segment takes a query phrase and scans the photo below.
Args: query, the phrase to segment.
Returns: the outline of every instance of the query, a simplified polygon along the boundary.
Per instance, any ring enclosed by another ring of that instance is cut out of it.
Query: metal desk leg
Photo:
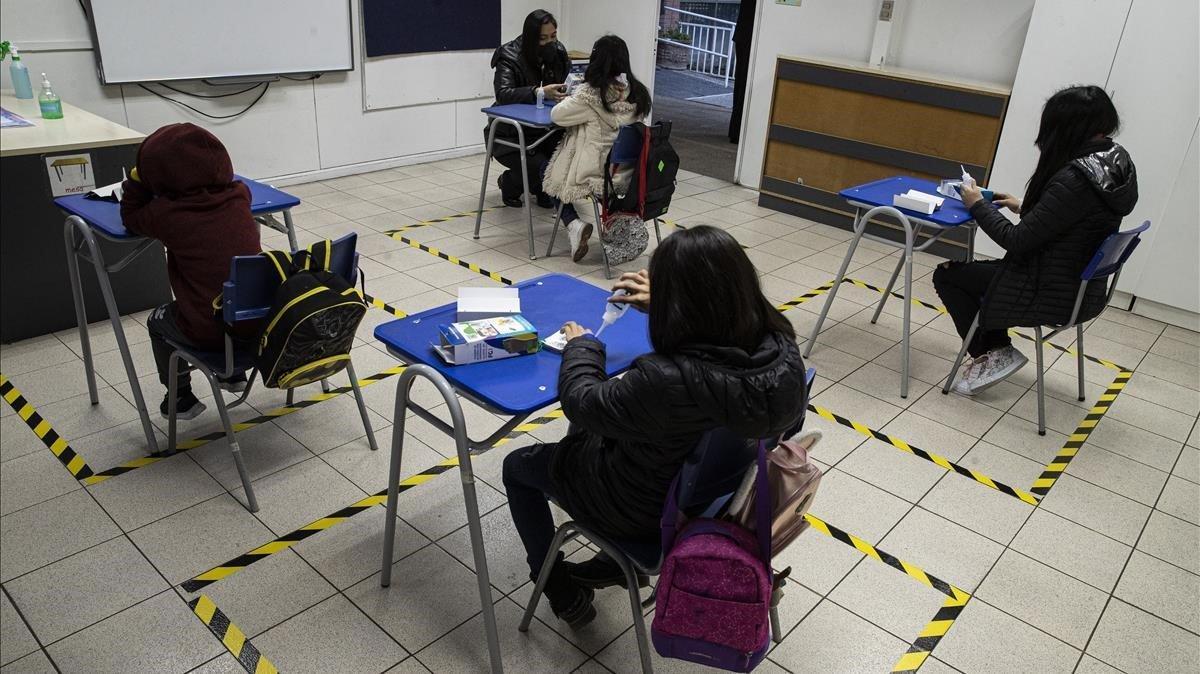
[[[397,386],[391,460],[389,468],[389,480],[381,578],[381,586],[389,587],[391,579],[392,555],[395,533],[399,479],[405,419],[411,387],[417,377],[427,378],[440,392],[450,412],[456,445],[481,604],[492,672],[499,673],[503,671],[497,626],[492,599],[489,575],[471,461],[470,449],[465,420],[458,398],[448,383],[436,370],[424,365],[409,365],[401,375]]]
[[[885,303],[889,299],[895,284],[904,265],[905,259],[903,255],[899,259],[870,322],[875,324],[880,316]],[[922,227],[919,223],[914,233],[914,242],[919,235]],[[910,298],[906,295],[904,300],[909,301]]]
[[[912,278],[913,252],[915,233],[908,219],[901,213],[892,209],[904,225],[905,229],[905,246],[903,259],[905,266],[905,280],[902,343],[902,370],[900,390],[901,398],[907,398],[909,385],[909,365],[912,298]]]
[[[78,216],[69,216],[65,224],[68,250],[73,248],[72,228],[79,231],[88,249],[90,260],[95,268],[99,286],[129,380],[129,384],[138,410],[145,435],[148,449],[152,454],[158,454],[158,448],[146,405],[141,391],[137,372],[134,366],[107,273],[102,254],[90,227]],[[77,316],[83,313],[82,296],[77,277],[72,279],[75,285]],[[80,321],[82,344],[86,344],[86,318]],[[90,359],[90,344],[88,344],[85,365]],[[89,367],[89,386],[94,386],[91,371]],[[72,249],[69,258],[75,258],[75,253]]]
[[[529,260],[537,260],[534,246],[534,233],[532,209],[532,202],[535,197],[530,190],[528,170],[528,156],[523,125],[516,124],[521,162],[522,180],[524,191],[523,202],[528,221],[529,251]]]
[[[488,134],[485,151],[485,155],[483,172],[474,233],[474,239],[479,239],[482,215],[487,187],[487,183],[493,154],[493,150],[496,131],[496,120],[493,118],[489,124],[488,129]]]
[[[286,232],[291,253],[298,250],[298,244],[290,208],[283,211],[283,217],[287,232]]]
[[[76,244],[74,238],[74,224],[68,219],[64,228],[68,272],[77,322],[91,405],[95,405],[99,403],[89,336],[86,317],[85,304],[82,292]]]
[[[861,214],[861,209],[856,208],[855,215],[854,235],[836,278],[835,282],[828,295],[804,352],[803,356],[807,359],[810,355],[824,321],[847,272],[850,261],[862,237],[868,218]],[[868,214],[875,212],[874,208]]]

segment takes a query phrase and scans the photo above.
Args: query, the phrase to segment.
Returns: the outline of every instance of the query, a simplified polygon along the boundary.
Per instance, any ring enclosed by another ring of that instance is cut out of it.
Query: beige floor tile
[[[902,409],[842,384],[836,384],[818,394],[812,402],[872,428],[880,428],[900,414]]]
[[[1088,439],[1088,444],[1094,444],[1148,466],[1165,471],[1171,470],[1180,454],[1180,442],[1153,433],[1149,433],[1137,427],[1107,416],[1096,425]]]
[[[1026,521],[1033,510],[1032,506],[1016,498],[957,474],[946,474],[920,502],[921,507],[926,509],[1002,544],[1007,545]]]
[[[1129,545],[1133,545],[1149,515],[1150,509],[1146,506],[1097,486],[1066,474],[1061,477],[1042,501],[1040,507]]]
[[[989,671],[1018,672],[1071,672],[1080,656],[1079,651],[994,607],[980,599],[974,599],[967,604],[951,629],[939,644],[936,652],[939,659],[964,672]]]
[[[1137,545],[1138,549],[1200,576],[1200,527],[1155,510],[1153,511]]]
[[[1022,554],[1010,550],[1003,554],[976,593],[977,597],[997,608],[1080,649],[1084,647],[1107,602],[1107,594]]]
[[[336,595],[258,636],[255,641],[261,652],[271,654],[272,663],[281,671],[322,673],[340,670],[347,671],[381,671],[403,660],[409,654],[342,595]]]
[[[1128,546],[1069,520],[1039,508],[1032,514],[1011,544],[1011,548],[1106,592],[1110,592],[1115,586],[1131,550]]]
[[[802,663],[813,671],[829,672],[838,671],[888,671],[903,654],[907,647],[906,643],[827,599],[816,607],[786,639],[773,651],[772,658],[793,667]]]
[[[877,542],[900,520],[911,507],[909,503],[859,479],[835,469],[827,472],[823,477],[820,489],[814,500],[810,512],[823,520],[870,542]]]
[[[1115,598],[1109,604],[1088,647],[1089,654],[1126,672],[1194,671],[1200,667],[1200,650],[1197,646],[1197,636]],[[1137,639],[1128,639],[1131,634],[1139,635]]]
[[[877,546],[909,564],[913,564],[968,592],[973,592],[1002,552],[1002,546],[948,520],[918,507],[908,514]]]
[[[1098,447],[1091,447],[1079,452],[1067,468],[1070,474],[1123,495],[1144,504],[1153,506],[1157,500],[1168,477],[1166,473]]]
[[[1157,505],[1158,509],[1195,524],[1200,524],[1200,485],[1171,475]]]
[[[928,418],[939,420],[947,425],[977,437],[984,435],[1000,418],[1004,412],[957,394],[942,395],[940,389],[934,388],[925,393],[910,409],[914,412]]]
[[[1195,633],[1200,631],[1200,576],[1136,550],[1132,555],[1113,594],[1126,602]]]
[[[875,559],[868,558],[860,562],[848,576],[829,594],[829,599],[904,641],[911,641],[919,634],[945,601],[946,595],[915,580]]]
[[[945,470],[933,463],[903,451],[876,439],[869,439],[838,464],[838,470],[845,472],[912,503],[918,502],[945,474]]]

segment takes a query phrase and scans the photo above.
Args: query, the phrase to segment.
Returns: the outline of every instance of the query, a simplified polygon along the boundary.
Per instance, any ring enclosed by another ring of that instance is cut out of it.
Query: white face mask
[[[628,76],[624,73],[622,73],[615,78],[617,83],[622,87],[628,87]]]

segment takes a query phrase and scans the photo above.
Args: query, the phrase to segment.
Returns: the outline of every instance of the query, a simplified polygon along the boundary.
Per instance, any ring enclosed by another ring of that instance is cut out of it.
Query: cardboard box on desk
[[[920,213],[931,214],[943,203],[944,198],[938,197],[915,190],[911,189],[903,194],[896,194],[893,198],[893,205],[899,207]]]
[[[502,359],[520,355],[536,353],[541,347],[537,331],[523,316],[515,315],[462,322],[439,326],[440,344],[435,346],[436,351],[449,364],[458,365]]]
[[[462,322],[474,321],[488,318],[517,315],[521,313],[519,291],[515,288],[460,288],[458,292],[457,307],[457,321]]]

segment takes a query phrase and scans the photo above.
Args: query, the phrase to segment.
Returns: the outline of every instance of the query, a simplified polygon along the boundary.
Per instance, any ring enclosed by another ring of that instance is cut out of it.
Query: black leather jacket
[[[544,84],[558,84],[564,82],[569,71],[570,61],[566,50],[561,43],[557,43],[557,58],[555,63],[543,63],[540,70],[530,67],[521,57],[522,36],[496,48],[492,58],[491,65],[495,71],[493,85],[497,105],[536,102],[535,90]],[[498,125],[496,137],[516,142],[517,133],[509,124]],[[525,132],[527,144],[547,134],[545,130],[527,128]],[[493,153],[497,158],[516,153],[515,149],[497,145]],[[549,139],[537,148],[548,155],[554,151],[555,140]],[[486,143],[487,130],[485,126],[484,139]]]
[[[566,49],[561,43],[557,43],[557,62],[542,64],[540,70],[532,67],[522,59],[521,52],[523,38],[519,37],[495,49],[490,66],[494,69],[494,88],[496,104],[501,105],[517,103],[535,103],[535,89],[544,84],[558,84],[564,82],[569,71],[569,60]]]

